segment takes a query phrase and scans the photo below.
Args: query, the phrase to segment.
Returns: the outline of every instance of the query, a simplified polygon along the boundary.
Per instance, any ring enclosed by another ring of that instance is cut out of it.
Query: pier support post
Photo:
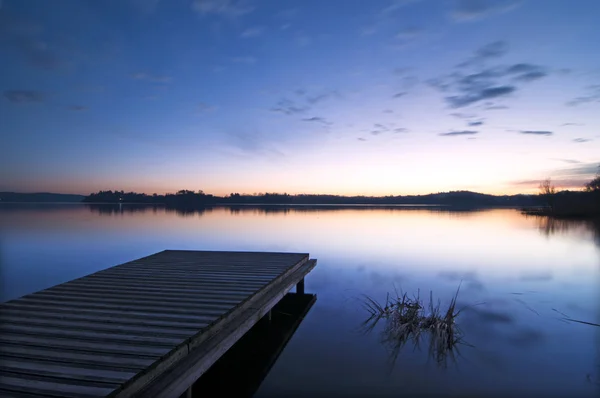
[[[299,294],[305,294],[305,282],[303,277],[297,284],[296,287],[296,293]]]

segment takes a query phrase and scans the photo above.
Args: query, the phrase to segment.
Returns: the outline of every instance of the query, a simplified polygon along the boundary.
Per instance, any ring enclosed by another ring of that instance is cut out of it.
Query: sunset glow
[[[202,0],[178,1],[64,1],[6,0],[0,2],[1,93],[0,104],[0,191],[86,193],[110,189],[154,193],[201,189],[213,194],[276,192],[358,195],[398,195],[463,190],[494,194],[534,193],[540,180],[551,176],[560,189],[579,189],[596,173],[600,159],[600,67],[599,34],[600,2],[593,0],[567,1],[549,0],[447,1],[425,0],[347,1]]]

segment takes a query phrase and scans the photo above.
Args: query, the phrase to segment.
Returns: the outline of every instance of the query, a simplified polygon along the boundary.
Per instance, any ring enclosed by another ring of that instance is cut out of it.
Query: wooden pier
[[[40,291],[0,305],[0,397],[177,397],[189,390],[195,381],[295,286],[301,294],[304,289],[304,277],[316,266],[316,260],[310,260],[308,254],[292,253],[191,251],[175,251],[167,250]]]

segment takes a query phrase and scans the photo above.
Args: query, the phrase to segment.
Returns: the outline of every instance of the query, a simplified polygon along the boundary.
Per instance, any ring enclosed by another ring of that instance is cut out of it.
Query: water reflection
[[[546,223],[545,219],[524,216],[514,209],[471,211],[432,208],[316,207],[218,207],[177,211],[158,206],[73,204],[69,205],[22,205],[11,208],[0,205],[0,233],[1,255],[0,301],[4,301],[165,249],[273,251],[310,252],[320,263],[307,280],[307,288],[320,296],[259,388],[257,396],[336,396],[405,396],[430,395],[512,396],[526,390],[537,396],[548,393],[576,396],[597,396],[585,374],[595,377],[600,343],[600,328],[578,323],[560,321],[554,308],[577,320],[600,324],[598,224],[576,221]],[[477,348],[462,348],[457,367],[449,357],[447,369],[427,365],[429,340],[423,339],[422,352],[414,351],[409,340],[399,356],[392,377],[387,377],[389,352],[380,340],[383,322],[368,337],[355,332],[366,315],[352,298],[363,293],[382,301],[395,284],[410,292],[431,290],[447,304],[462,279],[459,308],[466,304],[485,303],[463,311],[457,321],[468,343]]]
[[[543,216],[525,216],[528,218],[534,219],[540,232],[547,237],[554,235],[571,235],[576,234],[584,236],[591,236],[598,246],[600,246],[600,219],[583,220],[577,219],[560,219]]]
[[[389,352],[390,374],[400,353],[407,344],[412,345],[414,349],[419,349],[423,340],[428,341],[428,357],[435,360],[438,366],[446,367],[449,358],[455,363],[460,354],[458,345],[465,344],[462,332],[456,323],[456,319],[462,310],[456,310],[457,300],[460,287],[446,308],[442,309],[440,300],[434,305],[433,293],[430,294],[428,307],[421,300],[418,293],[412,297],[405,293],[399,293],[395,290],[395,296],[387,295],[385,302],[380,304],[372,298],[364,295],[362,302],[369,315],[367,319],[361,323],[360,329],[367,335],[377,328],[378,324],[383,323],[379,339]]]
[[[293,336],[299,326],[316,301],[316,295],[289,293],[271,310],[271,318],[265,316],[214,364],[192,387],[192,397],[253,397],[273,365]]]

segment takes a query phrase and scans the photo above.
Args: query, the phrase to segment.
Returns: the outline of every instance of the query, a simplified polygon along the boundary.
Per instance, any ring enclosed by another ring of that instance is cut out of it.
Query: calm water
[[[1,302],[165,249],[242,250],[309,252],[319,265],[306,279],[306,291],[318,294],[318,300],[263,383],[256,396],[415,396],[419,394],[466,396],[597,396],[600,382],[600,328],[562,321],[555,309],[577,319],[600,324],[600,230],[581,222],[548,223],[545,219],[523,217],[518,211],[505,209],[470,212],[453,212],[423,209],[338,209],[271,211],[249,208],[238,210],[220,209],[184,214],[157,208],[133,209],[128,207],[73,205],[0,205]],[[382,301],[395,286],[413,294],[420,289],[422,297],[432,293],[446,303],[462,281],[459,304],[480,304],[461,313],[457,321],[469,346],[461,346],[458,360],[442,367],[429,357],[427,347],[405,346],[392,367],[388,349],[381,342],[381,328],[365,335],[358,328],[367,315],[356,298],[366,294]]]

